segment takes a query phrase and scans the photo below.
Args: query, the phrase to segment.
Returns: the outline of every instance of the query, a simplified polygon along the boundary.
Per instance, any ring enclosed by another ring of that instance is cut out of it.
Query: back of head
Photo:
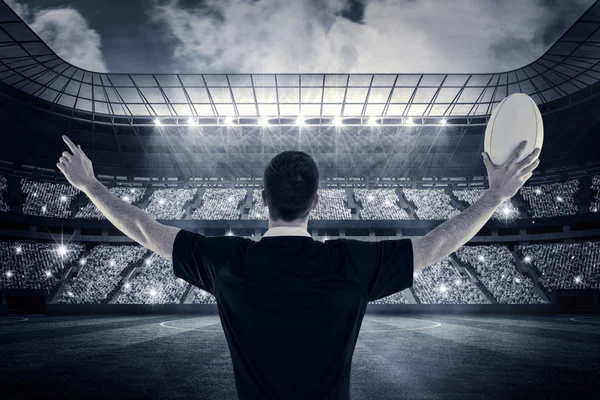
[[[285,151],[274,157],[268,164],[265,170],[263,179],[266,201],[269,208],[269,213],[272,220],[288,222],[305,219],[311,210],[316,196],[319,180],[319,173],[317,165],[309,155],[300,151]]]

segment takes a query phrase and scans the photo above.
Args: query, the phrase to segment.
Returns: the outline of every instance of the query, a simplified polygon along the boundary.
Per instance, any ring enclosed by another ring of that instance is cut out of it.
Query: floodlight
[[[598,210],[595,206],[592,210],[592,212],[596,213]]]
[[[161,126],[162,124],[162,123],[159,118],[155,118],[153,121],[156,126]]]
[[[194,126],[198,125],[197,122],[198,121],[194,118],[190,117],[189,119],[188,117],[187,124],[190,126]]]
[[[52,272],[50,271],[45,271],[45,276],[48,278],[52,276]]]
[[[442,125],[446,125],[447,121],[445,118],[443,118],[440,120],[440,124]]]
[[[16,249],[15,248],[17,254],[21,254],[22,252],[22,248],[21,246],[17,246]]]
[[[441,284],[439,289],[440,291],[440,292],[444,293],[449,289],[443,284]]]
[[[306,125],[305,118],[301,116],[299,116],[296,120],[296,125],[299,126],[304,126]]]
[[[41,209],[43,213],[46,213],[47,209],[47,208],[44,204]]]
[[[110,266],[114,266],[115,265],[115,261],[114,260],[110,260],[109,264]]]
[[[33,195],[33,197],[37,197],[37,192],[34,192]]]
[[[86,260],[87,259],[83,258],[79,260],[79,264],[83,266],[84,265],[86,264]]]
[[[563,202],[564,200],[561,196],[557,196],[556,199],[558,202]]]
[[[368,124],[372,126],[377,126],[378,124],[378,119],[375,117],[370,117],[368,121]]]
[[[410,117],[405,119],[405,125],[411,126],[415,124],[414,123],[413,118]]]
[[[126,289],[130,289],[131,288],[131,284],[128,282],[127,281],[124,285],[125,290]]]
[[[263,117],[265,116],[258,118],[258,122],[260,126],[267,126],[269,125],[269,121],[268,117]]]
[[[524,259],[524,262],[529,263],[531,262],[531,258],[530,256],[526,256]]]
[[[69,297],[73,297],[74,295],[72,291],[68,291],[67,294]]]
[[[332,119],[332,123],[334,126],[338,126],[338,127],[343,125],[343,120],[341,116],[337,116]]]
[[[234,124],[233,118],[231,117],[225,117],[224,122],[225,125],[229,126],[233,126]]]
[[[65,256],[67,253],[67,247],[64,245],[59,245],[58,250],[57,250],[59,255],[61,256]]]
[[[506,206],[502,209],[502,213],[506,216],[508,216],[512,214],[512,209],[511,211],[510,207]]]
[[[576,276],[575,279],[575,283],[581,283],[582,279],[581,280],[581,276]]]
[[[135,189],[131,188],[133,189],[130,189],[130,193],[135,193]]]
[[[151,261],[149,258],[145,260],[145,264],[147,265],[151,265]]]
[[[157,291],[155,289],[151,289],[149,292],[152,297],[156,296],[157,295]]]
[[[324,243],[326,241],[330,239],[328,237],[324,237],[323,240]]]
[[[13,276],[12,270],[11,272],[10,270],[6,272],[6,277],[7,277],[9,278]]]
[[[126,202],[129,202],[130,201],[130,197],[126,195],[124,196],[123,196],[122,200]]]
[[[542,192],[540,188],[536,188],[535,190],[535,194],[538,195],[542,194]]]
[[[67,200],[67,196],[63,195],[60,197],[60,201],[62,202],[66,202]]]
[[[231,230],[229,230],[226,235],[229,236],[233,236],[233,234]]]
[[[477,259],[479,259],[477,260],[481,262],[485,261],[485,259],[483,255],[479,255]]]

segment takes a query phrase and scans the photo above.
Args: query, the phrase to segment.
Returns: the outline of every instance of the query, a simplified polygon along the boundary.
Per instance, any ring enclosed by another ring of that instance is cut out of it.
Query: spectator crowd
[[[403,192],[409,202],[411,202],[415,207],[418,218],[422,220],[447,220],[460,213],[460,211],[453,206],[449,195],[442,189],[416,189],[404,188]]]
[[[202,197],[202,205],[193,212],[192,219],[199,220],[239,220],[242,213],[241,207],[247,196],[247,189],[206,189]]]
[[[362,220],[405,220],[409,219],[407,212],[398,205],[399,198],[394,189],[354,189],[353,194],[359,208],[359,215]]]
[[[525,186],[520,189],[520,194],[524,201],[528,204],[532,218],[540,218],[573,215],[578,212],[578,206],[576,202],[580,183],[578,179],[563,182],[548,184],[542,184],[538,186]]]

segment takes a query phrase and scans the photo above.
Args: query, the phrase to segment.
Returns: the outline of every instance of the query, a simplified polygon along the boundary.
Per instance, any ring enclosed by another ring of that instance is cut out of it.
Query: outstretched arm
[[[118,198],[96,179],[91,162],[84,153],[80,146],[76,146],[66,135],[63,139],[70,149],[71,153],[64,151],[57,166],[65,176],[71,185],[84,192],[104,216],[118,229],[134,241],[171,261],[174,241],[176,236],[180,229],[159,223],[144,211]]]
[[[435,263],[457,250],[471,239],[483,227],[503,201],[507,200],[514,196],[527,180],[532,176],[532,172],[539,164],[539,148],[520,162],[517,162],[525,147],[526,141],[520,144],[507,162],[503,165],[498,166],[493,164],[487,153],[483,153],[484,162],[489,178],[489,188],[477,202],[458,215],[441,224],[426,235],[412,240],[414,259],[414,271]]]

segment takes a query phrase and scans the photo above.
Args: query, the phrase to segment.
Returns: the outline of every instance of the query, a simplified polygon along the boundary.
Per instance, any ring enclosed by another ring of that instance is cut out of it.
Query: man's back
[[[349,381],[352,355],[368,301],[394,293],[412,285],[412,248],[409,240],[366,242],[340,239],[322,243],[305,236],[280,236],[264,237],[258,242],[236,237],[206,237],[182,231],[176,238],[173,254],[175,274],[195,285],[214,294],[232,358],[239,399],[347,399],[349,395]]]

